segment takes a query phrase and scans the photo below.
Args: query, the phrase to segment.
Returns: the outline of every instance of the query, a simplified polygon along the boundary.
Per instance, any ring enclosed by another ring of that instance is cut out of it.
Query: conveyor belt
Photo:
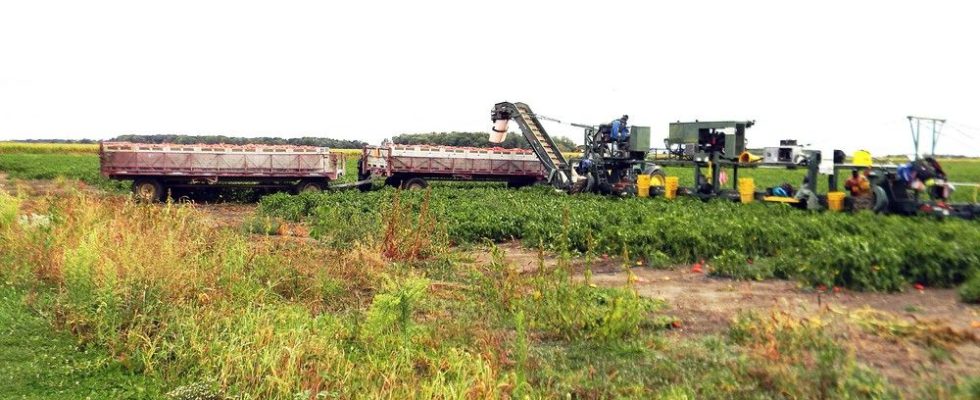
[[[569,173],[570,169],[568,163],[529,106],[523,103],[498,103],[494,110],[506,109],[509,113],[509,117],[517,122],[524,136],[529,143],[532,149],[544,165],[549,174],[552,181],[561,185],[566,185],[570,183]]]

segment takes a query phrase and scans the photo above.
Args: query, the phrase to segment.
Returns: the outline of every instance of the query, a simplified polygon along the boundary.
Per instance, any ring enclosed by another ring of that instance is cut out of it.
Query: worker
[[[862,174],[856,167],[851,172],[851,177],[845,182],[844,186],[846,190],[850,191],[853,203],[855,209],[870,209],[873,204],[872,192],[870,183],[866,175],[867,174],[867,170]]]
[[[805,203],[807,210],[819,210],[820,208],[819,200],[817,196],[809,187],[809,177],[804,177],[802,186],[796,193],[794,196],[795,199]]]
[[[628,139],[629,135],[628,120],[628,115],[623,115],[621,118],[611,121],[610,126],[610,136],[613,141],[620,141],[624,142]]]

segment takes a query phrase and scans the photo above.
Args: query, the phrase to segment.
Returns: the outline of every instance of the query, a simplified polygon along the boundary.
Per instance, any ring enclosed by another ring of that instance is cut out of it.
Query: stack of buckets
[[[640,174],[637,178],[637,195],[642,198],[649,197],[650,187],[650,175],[644,174]]]
[[[746,204],[753,203],[755,196],[755,187],[753,178],[738,178],[738,185],[741,203]]]
[[[678,177],[674,176],[669,176],[665,178],[665,197],[668,199],[672,199],[676,198],[677,190],[679,185],[679,181]]]

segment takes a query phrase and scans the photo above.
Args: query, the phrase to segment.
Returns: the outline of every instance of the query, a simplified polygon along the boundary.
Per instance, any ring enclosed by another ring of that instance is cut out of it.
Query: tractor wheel
[[[650,173],[650,187],[664,187],[666,183],[666,175],[663,171],[658,169]]]
[[[874,204],[872,209],[876,213],[887,213],[889,206],[889,202],[886,191],[880,186],[875,185],[873,188],[873,192]]]
[[[588,172],[579,178],[580,179],[571,185],[569,191],[570,194],[587,193],[592,192],[594,188],[596,179],[592,172]]]
[[[314,181],[303,181],[298,184],[296,189],[298,193],[306,193],[310,192],[314,193],[322,191],[326,185],[322,182]]]
[[[403,188],[409,190],[419,190],[427,188],[427,183],[424,179],[420,178],[412,178],[404,182]]]
[[[134,182],[132,188],[134,195],[138,200],[146,202],[157,202],[161,200],[163,195],[163,187],[161,183],[154,179],[139,179]]]

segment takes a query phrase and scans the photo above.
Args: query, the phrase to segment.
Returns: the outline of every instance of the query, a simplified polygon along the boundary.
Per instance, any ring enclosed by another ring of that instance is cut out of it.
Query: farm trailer
[[[325,190],[331,182],[345,174],[345,155],[337,153],[331,153],[328,148],[305,146],[247,145],[219,145],[143,144],[123,142],[105,142],[100,144],[100,173],[109,179],[133,180],[133,192],[141,199],[155,201],[162,199],[168,188],[189,187],[214,188],[219,187],[241,187],[291,189],[298,192]]]
[[[519,187],[543,181],[546,177],[546,172],[541,162],[531,151],[519,149],[456,147],[444,146],[382,144],[382,146],[365,146],[358,168],[359,181],[364,181],[374,178],[385,178],[385,185],[415,189],[426,188],[429,180],[457,180],[502,181],[513,187]]]

